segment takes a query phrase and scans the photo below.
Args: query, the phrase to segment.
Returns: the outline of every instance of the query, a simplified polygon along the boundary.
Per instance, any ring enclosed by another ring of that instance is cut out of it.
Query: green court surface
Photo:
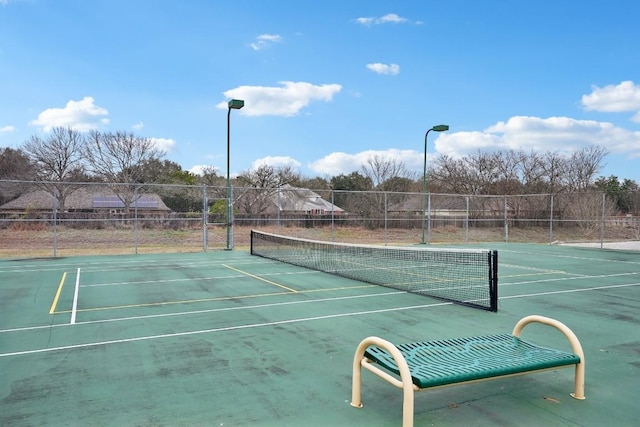
[[[573,369],[567,369],[420,392],[415,399],[415,426],[640,426],[640,252],[521,244],[485,244],[483,248],[499,250],[499,305],[497,314],[338,277],[253,256],[244,250],[177,254],[0,260],[0,426],[399,426],[402,418],[402,392],[365,371],[363,375],[363,409],[351,408],[351,369],[355,348],[365,336],[375,335],[397,343],[510,332],[518,319],[533,313],[563,321],[579,338],[586,354],[586,401],[572,400]],[[523,338],[554,348],[570,350],[562,334],[539,324],[526,328]]]

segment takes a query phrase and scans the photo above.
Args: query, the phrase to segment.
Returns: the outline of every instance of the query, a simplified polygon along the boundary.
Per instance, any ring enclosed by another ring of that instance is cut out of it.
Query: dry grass
[[[27,228],[0,229],[0,257],[26,257],[149,253],[172,252],[197,252],[203,250],[203,232],[201,228],[178,229],[142,229],[135,232],[132,228],[77,229],[58,227],[55,231],[50,228]],[[421,242],[421,229],[370,229],[363,227],[333,228],[329,227],[301,228],[268,226],[258,228],[263,231],[316,240],[351,243],[404,245]],[[508,242],[547,243],[551,240],[566,242],[597,242],[600,238],[600,230],[585,230],[578,227],[555,229],[551,237],[548,228],[537,227],[513,228],[508,229]],[[462,244],[466,243],[501,242],[506,241],[504,228],[474,228],[467,231],[456,227],[433,228],[430,235],[425,233],[425,239],[435,244],[447,243]],[[226,229],[212,226],[207,232],[207,250],[217,250],[226,248]],[[234,227],[234,248],[239,249],[248,249],[250,242],[250,227]],[[605,241],[615,241],[633,239],[636,233],[623,227],[606,229]]]

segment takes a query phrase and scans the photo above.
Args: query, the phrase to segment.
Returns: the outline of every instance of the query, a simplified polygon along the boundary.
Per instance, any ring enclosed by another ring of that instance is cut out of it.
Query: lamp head
[[[228,104],[229,109],[239,109],[243,108],[244,104],[244,100],[236,99],[231,99],[228,103]]]
[[[441,132],[449,130],[449,126],[447,125],[442,124],[440,125],[436,125],[431,128],[431,130],[438,132]]]

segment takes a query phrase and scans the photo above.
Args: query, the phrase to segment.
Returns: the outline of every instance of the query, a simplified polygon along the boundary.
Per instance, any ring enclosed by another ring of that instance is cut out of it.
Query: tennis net
[[[251,230],[251,254],[348,278],[436,298],[465,305],[497,312],[497,281],[498,255],[496,250],[452,249],[417,247],[396,247],[349,244],[318,241],[289,237],[253,230]]]

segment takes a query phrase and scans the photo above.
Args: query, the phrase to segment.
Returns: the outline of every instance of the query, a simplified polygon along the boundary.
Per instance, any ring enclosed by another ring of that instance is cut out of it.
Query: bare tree
[[[496,194],[502,194],[506,195],[513,194],[519,194],[522,190],[522,184],[520,180],[523,156],[520,152],[512,150],[497,153],[499,157],[499,160],[496,165],[496,169],[498,180],[493,186],[493,192]]]
[[[364,176],[369,178],[373,184],[375,188],[379,188],[387,181],[394,178],[405,178],[414,179],[416,178],[416,174],[409,171],[408,170],[403,162],[394,157],[384,158],[378,155],[374,155],[369,157],[361,167],[361,171]]]
[[[37,180],[41,182],[41,186],[52,195],[57,202],[59,209],[64,210],[66,197],[78,188],[64,184],[73,181],[78,177],[84,175],[83,158],[83,149],[85,140],[82,134],[69,127],[54,127],[46,139],[34,135],[22,145],[22,150],[26,153],[36,168]]]
[[[210,186],[224,186],[225,182],[225,178],[221,175],[219,170],[213,166],[203,166],[199,180],[199,181],[205,185]]]
[[[474,190],[471,181],[469,173],[462,159],[456,159],[451,156],[445,154],[441,154],[436,157],[429,169],[427,173],[427,183],[434,184],[444,192],[459,194],[474,194]]]
[[[374,155],[369,157],[361,167],[362,175],[367,178],[372,182],[375,189],[382,192],[369,194],[369,203],[374,212],[384,212],[388,207],[384,205],[401,203],[408,197],[405,193],[409,191],[411,186],[411,182],[417,178],[417,174],[408,170],[403,162],[397,158],[391,157],[385,158],[378,155]]]
[[[242,188],[233,198],[237,201],[234,203],[242,213],[257,214],[264,213],[270,205],[272,197],[282,187],[299,181],[300,177],[290,166],[275,167],[268,165],[262,165],[256,169],[243,172],[238,176],[237,182],[241,184]]]
[[[157,148],[155,144],[151,139],[137,136],[133,134],[119,131],[114,133],[101,133],[97,131],[91,131],[88,136],[84,152],[89,168],[98,176],[110,183],[122,185],[112,187],[125,206],[127,211],[143,189],[145,166],[150,163],[163,157],[165,152]]]
[[[488,194],[491,187],[500,175],[498,165],[498,157],[494,154],[480,152],[464,157],[460,159],[455,159],[446,155],[441,155],[436,158],[434,162],[434,166],[429,173],[433,180],[437,181],[445,191],[461,194]]]
[[[566,172],[564,178],[568,191],[583,191],[592,188],[596,174],[603,168],[603,161],[608,152],[603,146],[591,146],[572,153],[566,164]]]
[[[84,141],[82,134],[72,128],[54,127],[49,136],[45,139],[35,135],[25,142],[21,149],[28,154],[32,162],[36,165],[38,178],[39,180],[48,181],[56,181],[60,182],[65,181],[81,168],[82,154],[82,149]]]
[[[133,134],[119,131],[114,133],[101,133],[93,130],[89,135],[84,153],[87,159],[89,166],[95,174],[110,182],[133,183],[138,182],[142,179],[145,165],[155,160],[161,159],[166,153],[156,147],[155,143],[150,138],[138,137]]]

